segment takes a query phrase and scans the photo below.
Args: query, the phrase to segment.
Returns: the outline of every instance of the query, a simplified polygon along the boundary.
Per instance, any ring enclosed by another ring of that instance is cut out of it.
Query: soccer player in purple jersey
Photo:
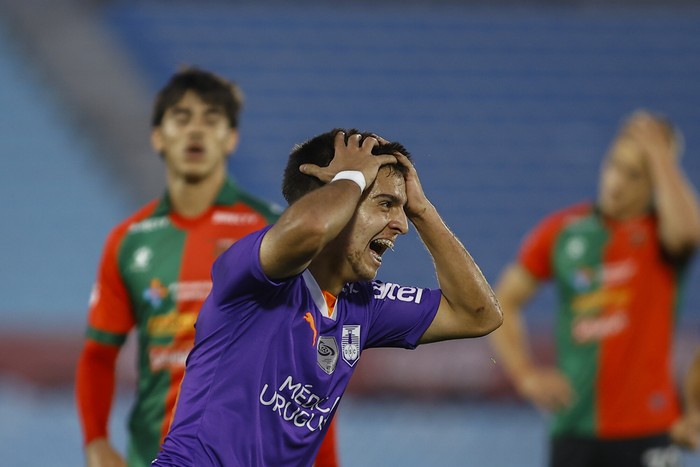
[[[367,133],[335,130],[318,136],[295,148],[290,156],[283,180],[283,192],[290,205],[276,224],[244,237],[218,258],[212,269],[213,286],[196,322],[195,346],[190,354],[173,422],[154,466],[307,466],[311,464],[363,350],[372,347],[415,347],[421,343],[486,335],[502,323],[502,313],[493,291],[463,245],[445,225],[435,207],[428,201],[404,146]],[[398,236],[407,233],[411,221],[433,259],[440,289],[432,290],[374,281],[385,251],[392,248]]]

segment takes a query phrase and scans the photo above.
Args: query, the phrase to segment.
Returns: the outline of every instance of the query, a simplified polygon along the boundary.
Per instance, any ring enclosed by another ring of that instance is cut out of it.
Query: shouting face
[[[385,166],[379,172],[375,181],[370,188],[363,196],[353,218],[341,234],[332,243],[333,249],[342,253],[343,275],[347,282],[373,280],[382,262],[383,255],[388,249],[392,249],[398,236],[408,232],[408,223],[404,208],[407,199],[405,182],[402,173]]]

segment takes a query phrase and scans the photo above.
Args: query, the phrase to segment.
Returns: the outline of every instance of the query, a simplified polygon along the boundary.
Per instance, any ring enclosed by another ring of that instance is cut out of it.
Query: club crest
[[[360,343],[360,325],[344,325],[342,331],[342,350],[343,360],[351,366],[354,366],[360,356],[360,352],[361,348]]]
[[[338,359],[338,347],[335,338],[331,336],[327,337],[321,336],[318,341],[317,350],[317,364],[328,374],[332,374],[336,367]]]

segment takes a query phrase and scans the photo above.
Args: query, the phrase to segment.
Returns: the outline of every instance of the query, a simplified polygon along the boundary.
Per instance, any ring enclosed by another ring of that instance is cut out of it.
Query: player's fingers
[[[375,137],[371,136],[366,138],[365,138],[363,142],[362,143],[362,148],[366,150],[371,151],[372,148],[379,145],[379,141]]]
[[[327,173],[327,169],[313,164],[303,164],[299,166],[299,171],[307,175],[312,176],[320,180],[325,183],[329,182],[332,177]]]
[[[389,144],[390,142],[384,138],[376,134],[372,133],[372,136],[378,140],[380,144]]]
[[[345,146],[345,132],[341,131],[338,131],[335,136],[334,143],[336,147],[341,145]]]
[[[395,156],[398,163],[405,167],[409,169],[409,171],[413,171],[416,169],[415,168],[411,161],[406,156],[399,152],[395,152],[393,155]]]
[[[362,135],[358,133],[354,133],[348,137],[348,142],[347,146],[350,147],[360,147],[360,143],[362,138]]]
[[[396,156],[392,155],[385,154],[383,155],[379,155],[375,156],[377,161],[378,161],[381,166],[391,164],[396,164],[398,161]]]

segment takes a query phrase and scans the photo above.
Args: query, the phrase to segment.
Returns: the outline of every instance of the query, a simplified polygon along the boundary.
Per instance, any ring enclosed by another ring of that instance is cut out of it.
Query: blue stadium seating
[[[455,232],[464,240],[490,280],[511,257],[524,233],[542,214],[595,195],[599,162],[623,115],[641,106],[668,114],[685,130],[689,154],[684,163],[696,186],[700,186],[700,162],[695,153],[700,142],[700,39],[700,9],[579,9],[558,7],[484,8],[464,6],[376,5],[371,7],[290,5],[263,6],[211,4],[127,2],[107,9],[104,21],[122,38],[146,72],[155,91],[179,65],[199,65],[239,81],[248,99],[242,125],[242,146],[230,165],[235,175],[248,189],[281,203],[279,180],[284,161],[292,145],[335,126],[368,129],[404,143],[411,150],[427,190]],[[435,285],[429,261],[415,236],[399,244],[396,254],[388,258],[379,276],[422,285]],[[700,292],[689,286],[689,310],[700,311]],[[549,308],[546,292],[536,309]],[[697,265],[691,282],[698,282]]]
[[[102,244],[109,228],[128,213],[124,200],[119,195],[120,189],[102,169],[94,142],[75,120],[75,113],[63,103],[24,50],[19,47],[4,25],[0,23],[0,101],[3,105],[0,120],[0,139],[3,145],[0,160],[0,185],[2,189],[0,241],[2,248],[0,272],[1,319],[5,328],[15,325],[29,328],[64,327],[83,329],[90,289],[96,270]]]

